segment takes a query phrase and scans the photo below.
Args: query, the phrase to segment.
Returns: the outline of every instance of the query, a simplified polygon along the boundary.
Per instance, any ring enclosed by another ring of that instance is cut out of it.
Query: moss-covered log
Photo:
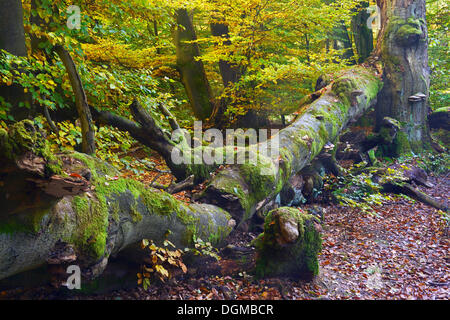
[[[13,125],[9,131],[0,130],[0,200],[2,207],[0,214],[0,279],[43,265],[55,254],[55,250],[63,244],[73,249],[77,260],[72,263],[80,266],[85,276],[94,277],[102,272],[107,263],[109,257],[145,238],[152,239],[157,243],[167,238],[177,246],[183,248],[191,245],[193,234],[216,245],[226,237],[233,227],[233,222],[228,213],[217,207],[206,204],[187,204],[177,200],[165,192],[149,188],[136,180],[119,178],[119,173],[112,167],[96,158],[75,152],[53,155],[50,151],[47,143],[32,121],[26,120]]]
[[[264,231],[254,242],[257,252],[255,272],[258,277],[277,276],[287,276],[297,278],[310,279],[318,274],[319,270],[319,265],[317,256],[321,249],[320,220],[316,217],[297,208],[283,207],[272,211],[266,216],[264,227]]]
[[[289,179],[310,163],[322,150],[327,143],[335,141],[344,128],[353,120],[355,120],[376,102],[377,95],[381,88],[382,83],[374,74],[372,70],[357,66],[343,73],[327,86],[323,94],[308,107],[304,109],[302,113],[293,124],[279,132],[272,140],[278,139],[279,156],[275,159],[258,153],[258,162],[229,166],[218,172],[208,185],[201,198],[204,202],[216,204],[231,213],[234,218],[239,221],[244,221],[248,219],[256,212],[263,209],[267,203],[273,199],[277,199],[284,185],[288,183]]]

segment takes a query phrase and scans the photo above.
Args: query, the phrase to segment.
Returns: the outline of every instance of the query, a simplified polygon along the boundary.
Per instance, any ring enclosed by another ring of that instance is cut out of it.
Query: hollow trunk
[[[410,151],[419,152],[430,145],[430,136],[427,122],[429,94],[430,72],[428,64],[428,42],[425,4],[425,0],[379,0],[378,4],[381,9],[381,28],[375,54],[383,62],[383,75],[384,87],[379,97],[376,110],[377,118],[377,125],[380,126],[383,118],[387,116],[399,120],[403,127],[395,140],[392,152],[394,156]]]

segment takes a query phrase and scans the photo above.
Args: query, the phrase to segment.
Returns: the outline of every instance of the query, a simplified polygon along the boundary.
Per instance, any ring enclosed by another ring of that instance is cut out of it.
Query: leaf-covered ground
[[[255,280],[243,270],[251,267],[252,252],[248,263],[242,264],[231,259],[223,252],[224,258],[218,262],[210,262],[199,277],[194,267],[185,276],[174,279],[161,286],[154,286],[146,291],[139,287],[129,290],[121,290],[99,295],[89,295],[61,296],[58,292],[49,288],[38,288],[31,290],[13,290],[0,293],[0,298],[45,299],[67,298],[72,299],[111,299],[115,300],[130,299],[323,299],[450,299],[450,244],[448,223],[440,212],[421,203],[400,197],[376,209],[378,216],[363,214],[356,209],[346,208],[338,206],[327,206],[323,226],[323,249],[320,257],[321,273],[313,282],[301,282],[284,279]],[[438,179],[430,178],[435,187],[424,191],[442,201],[448,202],[450,178],[442,177]],[[250,233],[236,233],[231,240],[234,245],[243,246],[257,235]]]

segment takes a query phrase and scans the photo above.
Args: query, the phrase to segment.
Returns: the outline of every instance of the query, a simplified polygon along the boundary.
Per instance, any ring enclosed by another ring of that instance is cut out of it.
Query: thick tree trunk
[[[21,2],[20,0],[4,0],[0,2],[0,48],[5,50],[14,55],[19,56],[27,56],[27,50],[25,42],[25,36],[23,22],[23,12]]]
[[[367,22],[370,16],[370,14],[366,11],[369,6],[369,2],[362,2],[360,6],[356,9],[358,13],[352,18],[352,27],[353,33],[356,49],[358,56],[358,63],[362,63],[369,57],[373,50],[373,34],[371,29],[367,26]]]
[[[23,21],[23,13],[21,0],[2,0],[0,3],[0,49],[5,50],[14,55],[25,57],[27,56],[27,51]],[[0,97],[4,99],[6,103],[12,104],[9,113],[13,116],[15,120],[19,120],[27,118],[31,113],[31,103],[30,96],[26,94],[21,86],[15,85],[10,86],[0,85]],[[18,103],[24,103],[28,104],[28,107],[24,106],[20,107]],[[0,104],[2,103],[0,98]]]
[[[196,117],[202,120],[205,120],[210,117],[213,109],[211,88],[207,79],[204,67],[203,62],[195,59],[200,58],[200,52],[198,44],[194,42],[197,39],[191,15],[187,9],[179,9],[175,12],[177,25],[174,31],[174,40],[176,48],[177,62],[177,66],[191,106]]]
[[[383,76],[384,86],[378,100],[377,109],[377,126],[381,124],[383,118],[387,116],[398,120],[403,126],[402,130],[398,135],[394,144],[393,154],[397,155],[411,150],[418,152],[430,145],[430,136],[427,122],[429,93],[430,71],[428,64],[428,41],[426,19],[425,0],[379,0],[378,4],[381,9],[381,23],[382,27],[380,31],[375,56],[380,57],[383,64]]]
[[[95,158],[79,153],[71,153],[52,155],[45,140],[31,121],[23,121],[14,125],[8,133],[4,130],[0,130],[0,149],[1,159],[0,180],[0,202],[5,205],[0,214],[0,279],[43,265],[51,258],[58,254],[57,250],[62,244],[73,251],[76,259],[73,263],[80,266],[85,276],[94,277],[102,272],[107,263],[109,257],[145,238],[151,239],[160,244],[166,237],[181,249],[191,245],[193,235],[217,246],[233,228],[233,222],[228,213],[217,207],[205,204],[186,204],[177,200],[167,193],[152,189],[134,180],[114,177],[119,174],[114,168]]]

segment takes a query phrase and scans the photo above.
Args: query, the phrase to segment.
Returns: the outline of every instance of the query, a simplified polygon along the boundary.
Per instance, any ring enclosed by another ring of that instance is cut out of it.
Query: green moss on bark
[[[92,258],[93,260],[97,260],[104,256],[106,244],[109,213],[105,203],[98,199],[92,199],[85,195],[73,197],[72,206],[76,215],[76,223],[77,227],[75,232],[69,242],[73,243],[78,251],[83,253],[83,255]]]
[[[258,278],[273,276],[288,276],[296,278],[310,278],[318,274],[319,270],[318,260],[317,256],[321,249],[321,237],[319,232],[316,227],[318,223],[317,218],[304,212],[297,208],[290,208],[284,207],[272,211],[268,214],[265,220],[264,231],[254,242],[257,252],[257,257],[255,269],[255,273]],[[298,239],[293,243],[286,243],[283,238],[279,223],[280,220],[286,220],[295,221],[298,227]]]

